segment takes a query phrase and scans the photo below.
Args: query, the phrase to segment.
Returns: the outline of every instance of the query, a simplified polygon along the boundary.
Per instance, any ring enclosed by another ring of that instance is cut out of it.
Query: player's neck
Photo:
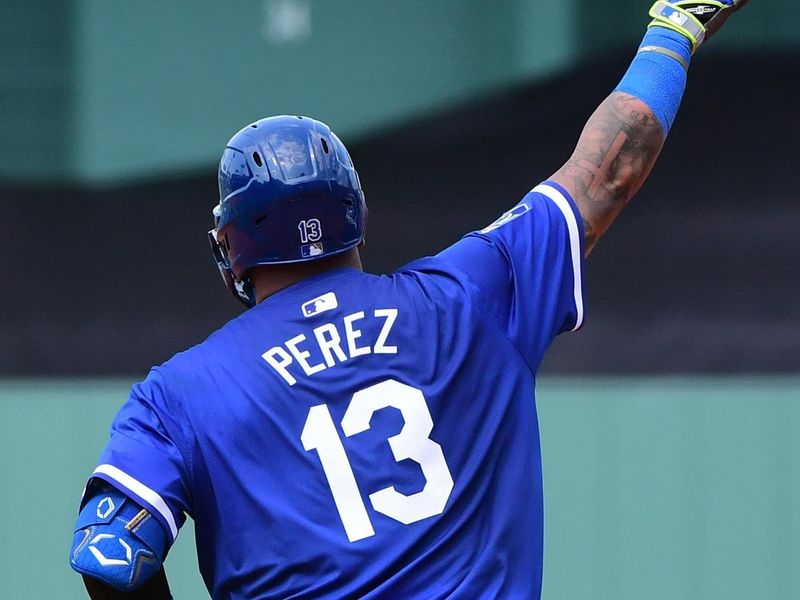
[[[363,271],[358,249],[354,248],[342,254],[318,260],[306,262],[280,265],[270,265],[253,268],[252,279],[256,294],[256,302],[260,302],[279,291],[304,279],[329,270],[343,268],[350,268]]]

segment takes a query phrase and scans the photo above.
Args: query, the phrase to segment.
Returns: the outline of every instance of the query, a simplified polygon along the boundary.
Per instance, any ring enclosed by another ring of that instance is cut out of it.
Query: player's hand
[[[654,18],[649,27],[665,27],[685,35],[692,43],[693,51],[717,32],[730,16],[745,4],[749,0],[681,0],[677,1],[657,0],[650,10],[649,15]]]

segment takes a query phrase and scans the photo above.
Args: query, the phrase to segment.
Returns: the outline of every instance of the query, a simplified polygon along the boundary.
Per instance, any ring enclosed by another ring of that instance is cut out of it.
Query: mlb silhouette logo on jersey
[[[338,307],[338,301],[334,292],[330,292],[306,302],[301,306],[304,317],[310,317],[320,313],[332,310]]]

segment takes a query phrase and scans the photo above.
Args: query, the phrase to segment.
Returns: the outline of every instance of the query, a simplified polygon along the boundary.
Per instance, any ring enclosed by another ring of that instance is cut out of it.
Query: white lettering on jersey
[[[433,429],[433,418],[422,390],[388,379],[356,392],[353,396],[341,421],[341,428],[348,439],[370,429],[372,416],[384,408],[391,407],[400,411],[404,424],[399,434],[389,437],[387,441],[396,462],[409,460],[418,464],[425,479],[425,485],[420,491],[406,495],[389,486],[368,495],[374,510],[402,523],[408,525],[443,513],[454,487],[454,481],[441,446],[430,437]],[[328,405],[320,404],[310,408],[300,439],[306,451],[316,450],[348,540],[355,542],[376,534],[342,440],[333,421]]]
[[[384,346],[389,334],[389,333],[397,317],[398,311],[397,309],[377,309],[374,313],[376,317],[385,317],[384,323],[373,350],[377,354],[397,354],[397,346]]]
[[[295,384],[296,380],[288,371],[286,367],[293,362],[291,356],[280,346],[276,346],[262,354],[262,358],[279,373],[290,386]]]
[[[372,351],[369,347],[358,347],[356,344],[356,339],[362,335],[360,330],[353,327],[353,322],[365,318],[365,313],[362,311],[344,317],[344,323],[350,356],[353,357],[368,354]]]
[[[369,318],[363,310],[344,316],[341,323],[328,322],[313,328],[313,340],[307,338],[305,334],[299,334],[287,340],[282,344],[271,348],[262,354],[262,358],[291,386],[297,383],[295,375],[291,373],[289,367],[298,363],[303,373],[308,376],[345,362],[356,357],[371,354],[398,354],[398,347],[394,345],[386,345],[399,312],[397,308],[375,309]],[[375,342],[370,345],[356,322],[373,318],[384,319]],[[323,362],[312,364],[312,354],[321,358]],[[343,326],[344,336],[340,331]]]
[[[348,358],[340,346],[341,338],[334,324],[327,323],[314,329],[314,334],[321,351],[325,360],[327,367],[332,367],[335,363],[334,359],[331,353],[333,351],[340,362],[344,362]],[[329,337],[326,339],[325,334]]]
[[[306,340],[306,337],[303,333],[286,341],[285,344],[297,362],[299,362],[306,375],[311,375],[325,369],[325,365],[321,363],[313,366],[309,364],[307,360],[311,355],[310,351],[298,349],[298,345]]]

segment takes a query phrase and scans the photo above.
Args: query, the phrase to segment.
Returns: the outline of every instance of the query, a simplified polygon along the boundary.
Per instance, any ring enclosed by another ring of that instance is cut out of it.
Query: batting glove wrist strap
[[[691,41],[693,51],[712,36],[718,30],[731,14],[743,6],[748,0],[682,0],[675,2],[670,2],[666,0],[657,0],[650,9],[649,14],[653,19],[648,27],[661,27],[670,29],[683,35]]]

